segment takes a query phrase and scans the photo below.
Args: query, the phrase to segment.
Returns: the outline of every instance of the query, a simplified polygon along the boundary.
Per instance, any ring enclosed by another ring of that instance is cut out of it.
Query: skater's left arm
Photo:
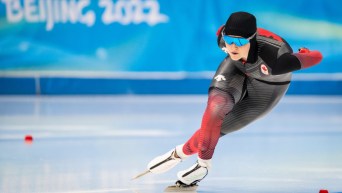
[[[277,59],[276,64],[272,69],[272,73],[273,75],[277,75],[286,73],[302,69],[308,68],[317,64],[320,63],[323,57],[321,53],[317,50],[311,51],[309,49],[305,48],[300,48],[298,52],[299,53],[286,53],[282,55]]]

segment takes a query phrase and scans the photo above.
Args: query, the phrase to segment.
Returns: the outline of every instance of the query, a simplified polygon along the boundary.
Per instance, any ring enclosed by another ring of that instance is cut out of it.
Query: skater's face
[[[226,42],[225,43],[226,47],[229,55],[232,60],[237,61],[241,59],[246,60],[247,60],[250,47],[250,43],[244,44],[246,45],[238,46],[235,43],[229,44]],[[233,37],[239,38],[239,36],[230,36]]]

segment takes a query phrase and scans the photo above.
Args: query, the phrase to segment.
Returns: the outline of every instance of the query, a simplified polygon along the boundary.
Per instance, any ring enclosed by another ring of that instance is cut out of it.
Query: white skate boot
[[[183,145],[179,145],[174,149],[171,150],[165,154],[157,157],[151,161],[149,163],[147,167],[150,172],[153,173],[158,174],[163,173],[173,168],[174,167],[183,160],[187,158],[188,156],[183,153],[182,150]],[[176,157],[175,155],[176,151],[179,157]]]
[[[166,192],[195,192],[198,186],[197,183],[201,181],[208,173],[208,172],[211,167],[211,160],[203,160],[199,158],[198,159],[197,163],[193,165],[193,166],[186,170],[178,172],[177,177],[178,175],[178,181],[174,184],[176,185],[169,186],[163,191]]]
[[[196,164],[195,164],[191,167],[189,169],[178,172],[177,176],[179,181],[185,185],[195,185],[199,182],[204,178],[205,178],[208,173],[208,172],[211,167],[211,160],[205,160],[198,158],[198,160]]]

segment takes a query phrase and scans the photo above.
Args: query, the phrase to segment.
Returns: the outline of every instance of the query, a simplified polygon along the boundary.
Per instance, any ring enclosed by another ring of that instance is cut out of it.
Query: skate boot
[[[182,153],[182,146],[184,145],[180,145],[173,149],[171,150],[165,154],[157,157],[150,161],[147,167],[150,172],[153,173],[158,174],[163,173],[173,168],[174,167],[183,160],[187,158],[187,156],[186,155]],[[176,151],[178,156],[177,158],[176,156]]]
[[[198,158],[198,160],[196,164],[195,164],[191,167],[189,169],[178,172],[177,176],[179,181],[183,183],[185,185],[192,186],[197,185],[198,182],[205,178],[208,173],[208,172],[211,167],[211,160],[205,160]]]

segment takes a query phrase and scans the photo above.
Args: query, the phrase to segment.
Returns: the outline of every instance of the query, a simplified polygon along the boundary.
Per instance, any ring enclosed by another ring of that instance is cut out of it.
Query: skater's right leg
[[[234,98],[228,93],[214,88],[210,90],[209,94],[207,107],[203,116],[201,127],[186,143],[187,144],[177,146],[175,149],[171,150],[165,154],[157,157],[151,161],[148,165],[148,169],[153,173],[162,173],[168,171],[179,163],[184,159],[188,157],[193,154],[198,153],[200,159],[207,160],[211,159],[216,145],[220,136],[220,130],[223,119],[226,114],[232,110],[234,103]]]
[[[205,111],[202,119],[201,128],[195,132],[191,138],[185,143],[182,150],[184,154],[189,155],[193,154],[198,153],[199,158],[204,159],[202,160],[207,160],[211,159],[214,153],[215,148],[221,135],[221,126],[225,115],[231,111],[235,105],[233,96],[229,93],[216,88],[212,88],[209,93],[207,107]]]
[[[228,93],[214,88],[210,90],[209,95],[207,107],[204,113],[202,120],[201,128],[186,142],[182,149],[184,153],[190,155],[198,152],[198,162],[188,169],[178,173],[178,180],[186,186],[195,184],[202,180],[208,173],[211,166],[211,159],[214,153],[215,148],[221,135],[220,136],[221,127],[223,120],[227,113],[231,112],[234,106],[234,101],[233,97]]]

